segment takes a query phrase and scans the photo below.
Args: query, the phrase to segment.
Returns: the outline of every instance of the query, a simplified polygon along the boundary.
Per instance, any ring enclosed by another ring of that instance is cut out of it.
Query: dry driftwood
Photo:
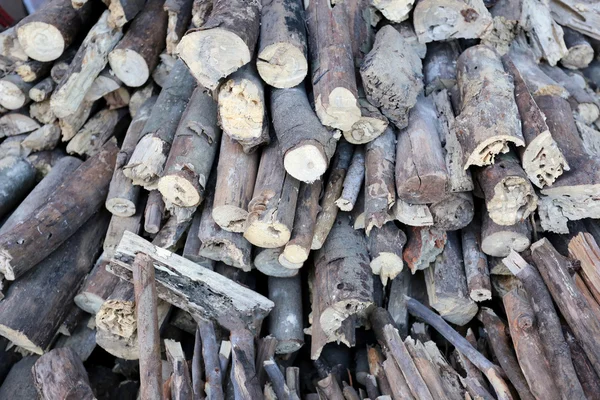
[[[101,256],[86,278],[74,299],[76,305],[83,310],[93,315],[95,315],[119,282],[119,278],[110,273],[106,270],[109,260]]]
[[[73,350],[69,348],[57,348],[41,357],[36,361],[31,370],[34,379],[34,383],[40,398],[46,400],[54,399],[59,400],[66,400],[70,398],[77,398],[83,400],[90,400],[95,399],[92,389],[90,385],[87,372],[82,362]]]

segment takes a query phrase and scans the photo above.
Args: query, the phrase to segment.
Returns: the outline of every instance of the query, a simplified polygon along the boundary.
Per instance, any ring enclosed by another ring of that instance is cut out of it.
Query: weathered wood
[[[108,54],[121,38],[122,34],[121,30],[109,27],[108,22],[109,11],[105,11],[100,18],[88,33],[78,50],[65,75],[56,88],[51,98],[52,110],[57,117],[63,118],[76,112],[84,100],[85,95],[98,75],[106,67]]]
[[[193,0],[165,0],[164,4],[164,8],[167,13],[166,52],[171,55],[175,55],[177,46],[190,24],[192,17]]]
[[[24,61],[28,61],[28,55],[24,51],[18,40],[17,33],[15,27],[10,27],[4,30],[0,35],[0,54],[9,60],[13,62]]]
[[[351,211],[355,204],[361,191],[362,186],[365,174],[365,149],[361,146],[357,146],[354,150],[350,164],[343,182],[343,187],[341,195],[335,202],[339,209],[343,211]]]
[[[0,270],[10,281],[19,277],[48,255],[79,229],[93,213],[99,209],[107,193],[110,178],[112,174],[118,149],[114,141],[109,141],[98,154],[90,158],[84,163],[64,182],[49,197],[44,205],[38,209],[35,213],[22,223],[0,236]]]
[[[164,52],[159,56],[160,60],[158,64],[152,73],[153,82],[158,86],[162,88],[166,85],[170,74],[174,66],[177,58]]]
[[[487,385],[482,384],[483,376],[471,363],[471,371],[467,372],[466,384],[463,384],[462,377],[458,374],[441,353],[437,344],[430,340],[423,343],[427,355],[438,371],[445,391],[450,398],[457,400],[462,399],[466,397],[465,388],[471,393],[474,398],[492,399],[493,398],[486,389]]]
[[[28,134],[20,134],[22,135],[11,136],[3,140],[0,144],[0,158],[4,159],[5,158],[9,157],[26,158],[30,153],[30,151],[22,146],[22,142],[30,135]]]
[[[129,109],[132,119],[134,119],[141,108],[149,99],[155,96],[156,86],[152,80],[142,87],[135,90],[130,98],[129,105]]]
[[[446,400],[451,399],[450,393],[446,392],[439,372],[435,367],[429,357],[422,343],[418,340],[413,339],[409,336],[404,340],[404,344],[414,363],[427,386],[431,394],[435,399]]]
[[[406,225],[411,226],[430,226],[434,224],[432,215],[427,205],[421,205],[411,204],[397,197],[394,205],[390,211],[393,218]]]
[[[587,398],[595,398],[600,395],[600,381],[590,362],[586,356],[583,350],[578,342],[570,331],[565,331],[565,338],[569,346],[572,357],[573,363],[577,376],[581,383],[581,385]]]
[[[57,122],[45,125],[29,134],[21,143],[22,148],[26,150],[28,153],[46,150],[52,150],[57,147],[61,137],[61,131]]]
[[[29,113],[30,117],[35,119],[43,124],[52,124],[57,120],[56,116],[52,112],[49,99],[48,99],[38,103],[32,103],[29,108]],[[8,115],[6,115],[1,118],[4,118]]]
[[[256,375],[256,371],[254,363],[255,355],[254,338],[251,332],[245,329],[232,330],[230,337],[233,355],[231,376],[233,381],[235,398],[246,399],[253,399],[262,400],[263,397],[259,382]]]
[[[321,178],[329,166],[329,162],[335,150],[335,137],[323,126],[310,106],[304,86],[301,84],[293,88],[285,89],[273,89],[271,93],[271,111],[275,133],[278,139],[285,169],[293,177],[301,181],[309,183]]]
[[[61,56],[55,61],[50,71],[50,75],[53,80],[56,84],[59,84],[66,74],[69,69],[70,64],[73,60],[75,56],[78,49],[77,46],[71,46],[65,50]]]
[[[528,35],[535,53],[538,57],[546,60],[550,65],[554,65],[568,53],[563,37],[563,31],[561,27],[554,19],[549,6],[549,2],[543,2],[531,0],[523,0],[521,10],[522,14],[519,24]]]
[[[406,306],[405,295],[409,295],[411,290],[412,284],[411,275],[408,269],[404,268],[392,282],[387,305],[387,309],[395,323],[401,337],[405,337],[408,335],[409,327],[409,315]]]
[[[288,354],[293,353],[300,349],[304,343],[302,304],[302,292],[300,275],[288,278],[283,278],[269,277],[268,281],[269,299],[273,301],[275,305],[269,317],[269,333],[277,339],[277,345],[275,351],[278,354]]]
[[[376,383],[377,387],[382,394],[383,395],[391,396],[394,394],[391,387],[382,365],[384,360],[382,353],[376,347],[372,347],[368,346],[367,349],[368,355],[368,359],[370,375],[376,379]]]
[[[568,246],[570,257],[580,262],[580,269],[579,273],[597,301],[600,299],[600,276],[597,270],[597,265],[599,265],[600,249],[593,236],[588,233],[581,232],[570,241]]]
[[[83,400],[89,400],[96,399],[90,386],[87,373],[82,362],[72,349],[66,348],[59,348],[51,351],[38,359],[33,366],[31,370],[34,378],[34,383],[40,398],[46,400],[54,399],[59,400],[66,400],[71,398],[75,398]]]
[[[462,247],[465,269],[466,278],[470,296],[475,302],[490,300],[492,296],[487,259],[486,255],[482,250],[481,225],[478,220],[474,220],[466,227],[461,230],[462,242]]]
[[[567,54],[562,57],[560,61],[563,67],[570,69],[582,69],[587,67],[594,58],[594,50],[592,46],[585,36],[573,29],[563,26],[562,28],[564,41],[567,48]]]
[[[41,102],[45,100],[49,99],[56,85],[56,84],[51,77],[46,77],[32,87],[28,92],[29,96],[33,101],[37,102]]]
[[[66,148],[67,152],[71,154],[77,154],[83,156],[92,156],[99,152],[105,142],[114,136],[119,137],[121,133],[125,131],[130,124],[130,120],[127,109],[112,110],[108,109],[104,109],[93,115],[69,142]]]
[[[0,137],[7,137],[14,136],[33,131],[40,128],[40,124],[19,110],[17,112],[5,114],[0,117]]]
[[[300,269],[303,265],[303,263],[296,264],[288,261],[283,256],[284,247],[279,248],[263,249],[258,251],[253,261],[256,269],[266,275],[275,277],[284,278],[292,277],[298,275]]]
[[[85,100],[90,101],[95,101],[110,93],[115,91],[123,86],[123,82],[115,76],[113,71],[107,65],[94,80],[92,84],[88,90],[85,96]]]
[[[392,389],[394,394],[394,399],[400,399],[413,400],[415,399],[412,394],[404,377],[398,365],[394,360],[392,355],[386,352],[386,360],[382,364],[385,374]]]
[[[600,10],[597,3],[592,2],[576,3],[571,0],[552,0],[548,3],[553,17],[561,25],[566,26],[595,39],[600,41],[600,29],[597,28],[600,26]],[[582,4],[578,8],[577,4]]]
[[[171,380],[171,399],[184,400],[192,398],[192,386],[191,377],[182,347],[180,342],[168,339],[164,341],[167,358],[171,364],[173,369],[173,374]]]
[[[383,113],[397,127],[401,129],[406,127],[408,123],[408,112],[416,103],[419,92],[423,89],[421,60],[407,41],[402,37],[398,31],[391,26],[384,26],[378,31],[373,48],[365,58],[361,66],[360,73],[368,100],[374,105],[380,108]],[[404,92],[404,96],[395,96],[394,93]]]
[[[133,285],[126,281],[120,280],[106,300],[101,306],[95,317],[95,325],[97,329],[128,339],[132,337],[136,332],[135,297]]]
[[[206,375],[206,393],[216,400],[223,399],[222,375],[226,375],[226,371],[221,370],[219,362],[219,351],[213,323],[211,321],[198,319],[198,331],[201,337],[202,347],[202,353],[204,364],[204,368]]]
[[[408,231],[408,241],[403,252],[403,258],[413,275],[418,270],[427,269],[431,263],[435,261],[437,256],[441,254],[446,244],[447,238],[447,233],[434,227],[409,227]]]
[[[83,126],[92,112],[97,109],[97,103],[94,103],[83,100],[75,112],[65,117],[59,119],[59,125],[61,129],[62,137],[62,141],[65,142],[73,138],[76,134]],[[54,119],[57,117],[54,113],[51,102],[50,100],[50,111]]]
[[[328,400],[337,399],[343,399],[343,394],[338,382],[333,374],[329,373],[326,377],[322,379],[317,382],[317,386],[318,398],[324,398]]]
[[[249,62],[252,58],[259,33],[261,3],[255,0],[237,0],[233,1],[215,0],[212,6],[212,11],[202,25],[188,32],[181,40],[177,48],[179,55],[189,68],[192,74],[201,85],[211,90],[216,90],[220,79],[230,74]]]
[[[191,224],[194,212],[197,211],[195,207],[186,208],[174,206],[167,203],[170,216],[153,239],[152,244],[171,251],[177,251],[182,245],[182,239]]]
[[[144,212],[144,231],[149,233],[154,234],[158,233],[162,225],[162,221],[165,216],[165,204],[161,195],[157,190],[153,190],[149,192]]]
[[[490,217],[484,208],[482,215],[481,240],[481,248],[484,253],[490,256],[497,257],[505,257],[513,250],[520,252],[526,250],[531,245],[531,229],[528,221],[522,221],[510,226],[496,224]]]
[[[43,151],[31,154],[26,159],[33,165],[36,170],[36,180],[41,180],[47,175],[60,159],[64,158],[66,155],[63,150],[59,149],[55,149],[50,151]]]
[[[192,23],[194,27],[199,28],[204,25],[210,14],[212,12],[213,2],[212,0],[194,0],[192,8]]]
[[[433,225],[439,229],[453,231],[464,228],[473,220],[474,214],[474,201],[471,192],[456,192],[446,194],[441,200],[429,206],[429,210],[433,218]]]
[[[407,239],[403,231],[397,227],[393,221],[385,224],[380,228],[373,230],[367,239],[369,253],[370,255],[370,266],[373,274],[380,276],[383,285],[386,286],[388,279],[393,280],[402,271],[403,267],[402,251]]]
[[[17,110],[27,105],[32,100],[29,96],[29,91],[33,88],[34,84],[24,81],[18,74],[10,74],[0,78],[0,105],[9,110]]]
[[[394,178],[394,165],[397,155],[395,145],[395,136],[392,129],[388,128],[383,134],[366,145],[365,164],[365,231],[368,236],[373,227],[381,228],[387,219],[388,211],[393,205],[395,201]]]
[[[353,144],[362,144],[367,143],[375,139],[385,132],[389,124],[388,120],[379,110],[379,109],[370,103],[367,98],[361,83],[359,81],[358,86],[358,103],[361,113],[360,118],[353,124],[349,130],[343,131],[344,138],[349,142]],[[359,0],[363,1],[367,0]]]
[[[35,178],[36,172],[34,167],[25,158],[11,156],[0,160],[0,217],[2,217],[10,211],[25,198],[35,185]]]
[[[34,84],[43,79],[48,75],[53,64],[49,62],[42,62],[34,60],[29,60],[24,62],[17,64],[14,70],[22,79],[25,83],[26,82]],[[49,76],[48,78],[50,81],[51,79]]]
[[[74,299],[76,305],[83,310],[93,315],[96,314],[120,281],[120,279],[106,270],[109,260],[107,260],[102,255],[86,278]]]
[[[110,13],[108,22],[110,26],[117,27],[122,27],[134,19],[143,8],[146,2],[145,0],[108,0],[108,6]]]
[[[103,248],[107,259],[111,258],[122,237],[124,231],[129,231],[138,234],[142,227],[142,219],[144,212],[144,208],[146,201],[146,197],[140,199],[136,214],[129,217],[123,217],[112,215],[111,221],[104,241]]]
[[[460,53],[460,48],[457,41],[449,41],[447,42],[433,42],[428,46],[428,50],[425,58],[423,61],[423,70],[425,86],[425,93],[428,97],[432,93],[451,89],[456,83],[456,61]]]

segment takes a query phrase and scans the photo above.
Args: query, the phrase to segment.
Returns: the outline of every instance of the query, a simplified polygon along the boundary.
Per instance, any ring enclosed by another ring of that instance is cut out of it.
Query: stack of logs
[[[346,0],[92,0],[49,0],[37,11],[0,35],[0,399],[7,399],[271,399],[384,400],[539,399],[600,399],[600,148],[600,3],[590,0]]]

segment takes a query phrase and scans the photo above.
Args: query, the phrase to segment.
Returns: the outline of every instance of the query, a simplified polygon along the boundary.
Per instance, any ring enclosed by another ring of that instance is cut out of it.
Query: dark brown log
[[[302,291],[300,274],[294,277],[284,278],[269,277],[268,280],[269,299],[273,301],[275,305],[269,317],[269,333],[277,339],[276,354],[288,354],[293,353],[300,349],[304,343],[303,319],[302,308]]]
[[[566,331],[565,334],[565,339],[569,345],[571,356],[572,354],[573,365],[585,394],[588,399],[600,397],[600,381],[594,369],[580,345],[570,331]]]
[[[33,366],[40,356],[27,356],[23,358],[13,366],[0,387],[0,398],[5,399],[32,399],[37,398],[38,394],[35,388],[33,374],[30,372]]]
[[[251,332],[245,329],[233,330],[230,337],[233,357],[232,362],[232,370],[231,374],[234,387],[235,398],[244,399],[260,400],[264,398],[262,392],[256,373],[254,362],[255,357],[254,338]]]
[[[176,53],[176,48],[179,42],[190,25],[192,14],[193,0],[165,0],[164,4],[164,8],[167,13],[166,50],[168,54],[173,55]]]
[[[96,314],[95,323],[97,329],[128,339],[132,337],[136,332],[135,299],[134,289],[133,285],[126,281],[120,280]]]
[[[421,60],[407,41],[403,39],[399,32],[391,26],[384,26],[378,31],[373,48],[365,58],[361,66],[360,72],[367,98],[372,104],[379,107],[383,113],[400,129],[405,128],[408,123],[408,112],[416,103],[419,92],[423,89]],[[392,93],[404,92],[404,96],[396,96]]]
[[[356,146],[351,161],[344,179],[342,192],[340,196],[335,202],[339,209],[343,211],[352,211],[361,191],[365,174],[365,150],[363,146]]]
[[[212,12],[202,25],[188,32],[181,40],[176,50],[187,65],[199,84],[211,90],[215,90],[221,78],[229,75],[251,60],[259,34],[261,4],[253,0],[237,0],[233,1],[221,0],[215,0],[212,6]]]
[[[193,356],[191,368],[191,373],[193,396],[193,400],[199,400],[206,397],[205,389],[204,374],[204,362],[202,351],[202,342],[199,327],[196,326],[195,333],[195,338]]]
[[[505,257],[513,250],[519,252],[528,249],[531,243],[531,230],[529,222],[525,220],[509,226],[497,225],[491,218],[484,208],[482,215],[481,240],[481,249],[486,254],[495,257]]]
[[[96,399],[90,386],[88,376],[83,364],[74,351],[68,348],[59,348],[51,351],[38,359],[35,363],[31,370],[34,378],[34,383],[40,398],[46,400],[61,400],[74,399],[89,400]]]
[[[429,95],[434,92],[440,91],[444,89],[450,89],[455,85],[457,80],[456,75],[456,61],[460,54],[460,49],[457,41],[451,41],[447,42],[432,42],[428,47],[427,55],[423,61],[423,70],[425,85],[425,94]]]
[[[79,325],[76,326],[69,336],[60,335],[54,345],[54,348],[62,348],[60,347],[71,348],[78,356],[84,362],[88,359],[96,347],[96,331],[87,326],[91,321],[91,317],[87,316],[86,318],[81,319]],[[84,311],[78,310],[82,313]]]
[[[35,84],[30,90],[28,94],[31,99],[35,102],[41,102],[45,100],[49,99],[56,85],[56,84],[51,77],[46,77],[46,78]]]
[[[373,227],[382,228],[388,216],[388,211],[393,205],[396,198],[396,194],[394,188],[394,167],[397,156],[396,150],[395,135],[392,129],[388,127],[384,133],[380,136],[366,145],[365,156],[365,234],[369,235]],[[340,186],[344,183],[340,181]]]
[[[86,319],[86,323],[89,318],[84,311],[75,305],[72,305],[69,311],[60,327],[58,332],[63,336],[68,337],[72,335],[80,323],[83,322],[84,318]]]
[[[466,227],[473,219],[475,211],[473,197],[471,192],[457,192],[455,193],[448,193],[439,201],[429,206],[429,210],[433,219],[433,225],[437,228],[443,230],[454,231]]]
[[[106,270],[109,260],[101,257],[88,275],[83,283],[81,288],[78,293],[74,298],[75,304],[83,310],[93,315],[95,315],[119,282],[121,280]]]
[[[402,254],[403,248],[406,243],[406,236],[403,231],[398,228],[393,221],[387,223],[380,228],[373,230],[367,239],[369,253],[370,255],[370,266],[373,274],[380,276],[383,285],[386,286],[388,279],[393,280],[403,270],[403,263]]]
[[[213,322],[206,320],[198,320],[198,330],[202,339],[202,354],[204,362],[206,377],[206,390],[210,397],[216,400],[223,399],[222,375],[226,375],[226,371],[220,369],[219,357],[216,337]]]
[[[437,256],[441,254],[447,241],[447,232],[438,229],[426,227],[409,227],[407,231],[408,233],[408,241],[403,252],[403,258],[413,275],[416,271],[428,268],[430,264],[435,261]]]
[[[275,354],[277,343],[277,339],[270,335],[257,340],[257,352],[255,366],[260,384],[263,385],[267,382],[268,375],[263,363],[275,356]]]
[[[102,204],[107,192],[110,178],[112,174],[118,149],[114,141],[109,141],[98,154],[90,158],[71,174],[70,179],[57,188],[42,207],[38,208],[34,215],[0,236],[0,270],[10,281],[18,278],[57,248],[77,230]]]
[[[301,84],[293,88],[285,89],[273,89],[271,93],[271,112],[273,120],[273,126],[278,139],[284,166],[287,172],[298,180],[309,183],[321,178],[329,166],[329,162],[335,150],[336,144],[333,136],[321,123],[310,106],[304,86]]]
[[[488,300],[492,297],[487,258],[485,254],[482,250],[481,227],[479,220],[475,220],[466,227],[461,230],[462,242],[462,248],[468,289],[471,299],[477,302]]]
[[[600,263],[600,249],[593,236],[585,232],[581,232],[570,241],[568,246],[569,252],[569,256],[574,259],[579,261],[581,269],[580,268],[579,274],[590,290],[596,301],[596,302],[600,300],[600,275],[597,267]]]
[[[173,368],[173,372],[171,380],[171,398],[174,400],[184,400],[191,399],[193,394],[190,374],[183,350],[180,343],[173,340],[167,339],[164,341],[167,358]]]

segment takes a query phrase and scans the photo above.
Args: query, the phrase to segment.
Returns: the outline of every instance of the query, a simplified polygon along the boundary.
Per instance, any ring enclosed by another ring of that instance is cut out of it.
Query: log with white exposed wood
[[[317,216],[311,247],[311,249],[316,250],[320,249],[326,240],[334,224],[338,212],[338,208],[335,204],[335,200],[338,198],[342,191],[342,186],[351,160],[352,152],[352,146],[348,143],[343,141],[338,144],[326,184],[323,190],[323,195],[320,204],[320,210]]]
[[[249,62],[252,58],[259,34],[261,3],[256,0],[215,0],[212,5],[212,11],[202,25],[190,31],[182,38],[177,47],[178,53],[200,85],[212,90],[216,89],[220,79],[230,74]]]
[[[427,43],[434,41],[442,41],[461,38],[466,39],[476,39],[482,37],[492,24],[492,18],[489,12],[486,8],[482,0],[445,0],[441,1],[429,0],[418,1],[413,13],[413,21],[416,33],[420,42]]]
[[[91,3],[77,10],[72,7],[70,0],[53,0],[45,3],[43,7],[20,21],[16,28],[17,36],[22,49],[32,59],[44,62],[57,60],[63,53],[76,39],[79,33],[86,29],[92,13]]]
[[[136,117],[137,113],[146,102],[149,99],[155,96],[156,86],[152,80],[142,87],[135,90],[131,96],[128,107],[132,118]]]
[[[262,249],[257,251],[253,261],[256,269],[266,275],[269,276],[285,278],[298,275],[300,269],[303,265],[303,263],[295,264],[288,261],[282,256],[284,250],[283,246],[278,248],[274,248]],[[281,258],[284,261],[280,261]]]
[[[45,100],[49,99],[56,85],[56,84],[51,77],[47,77],[37,83],[30,89],[28,93],[30,98],[35,102],[41,102]]]
[[[321,178],[328,168],[330,160],[334,153],[336,146],[336,138],[321,123],[310,105],[304,86],[301,84],[293,88],[285,89],[273,89],[271,93],[271,111],[275,133],[278,139],[284,166],[287,172],[296,179],[309,183]]]
[[[397,227],[393,220],[384,224],[382,227],[372,230],[367,240],[370,257],[370,266],[373,274],[380,276],[383,285],[385,286],[389,280],[393,280],[403,269],[403,261],[402,256],[403,248],[407,241],[405,233],[401,229]]]
[[[132,284],[126,281],[120,280],[111,293],[106,299],[97,312],[95,318],[95,325],[98,330],[102,330],[126,338],[131,338],[136,331],[135,301],[134,288]]]
[[[450,41],[446,42],[433,42],[428,46],[428,50],[425,58],[423,61],[423,71],[425,86],[425,94],[429,96],[432,93],[439,91],[451,89],[456,83],[456,61],[460,54],[460,48],[457,41]]]
[[[125,176],[132,180],[133,184],[143,186],[147,189],[154,189],[162,173],[179,123],[195,87],[193,78],[182,61],[178,60],[170,74],[167,83],[159,95],[153,108],[151,114],[142,131],[142,136],[130,158],[129,163],[122,169]]]
[[[108,55],[108,61],[113,72],[126,85],[132,87],[140,87],[145,83],[158,63],[160,54],[164,48],[167,29],[167,13],[163,10],[164,0],[148,0],[143,9],[132,22],[123,38]]]
[[[72,300],[85,276],[92,267],[95,257],[99,253],[102,237],[108,224],[108,214],[101,213],[89,220],[87,224],[53,253],[36,266],[35,270],[10,286],[6,297],[0,305],[0,314],[2,318],[0,325],[0,334],[8,338],[14,343],[34,353],[43,354],[50,346],[61,325],[71,309]],[[37,301],[34,293],[44,293],[44,301]]]
[[[72,139],[83,126],[88,119],[91,113],[97,109],[98,103],[89,102],[84,100],[80,105],[75,112],[65,117],[59,119],[59,125],[61,129],[62,141],[66,142]],[[53,118],[57,117],[54,113],[50,99],[50,109],[47,113],[51,113]],[[35,104],[31,105],[35,107]]]
[[[120,277],[131,280],[130,268],[135,253],[142,252],[149,255],[153,260],[156,276],[158,297],[165,300],[197,317],[213,319],[221,325],[229,329],[245,326],[254,331],[259,327],[262,320],[273,307],[273,303],[262,296],[217,273],[205,268],[198,268],[198,265],[177,255],[155,246],[136,235],[126,231],[111,262],[111,271]],[[212,294],[208,297],[197,292],[198,288],[203,288]],[[183,287],[180,282],[187,282]]]
[[[563,26],[563,37],[567,50],[567,54],[562,57],[560,61],[562,66],[569,69],[582,69],[587,67],[592,61],[594,57],[594,49],[586,37],[580,33],[568,27]]]
[[[192,397],[192,383],[189,368],[180,342],[169,339],[165,339],[164,342],[167,359],[172,366],[173,372],[171,376],[170,389],[172,398],[177,399],[188,399]],[[159,343],[160,338],[156,339]],[[158,361],[161,358],[157,358]]]
[[[391,26],[384,26],[378,31],[373,48],[364,59],[360,69],[360,73],[368,100],[380,109],[387,118],[399,128],[405,128],[408,123],[408,111],[416,104],[418,95],[423,88],[421,60],[415,51],[396,29]],[[403,92],[404,96],[396,96],[392,93]]]
[[[164,198],[177,206],[186,207],[198,206],[203,200],[206,190],[206,186],[219,146],[222,141],[220,129],[217,124],[217,105],[210,95],[199,85],[194,91],[179,123],[165,167],[158,184],[158,189]],[[222,154],[227,150],[222,146],[221,151],[221,157],[226,157]],[[253,160],[249,157],[241,157],[244,161]],[[248,165],[248,174],[252,173],[251,165]],[[242,175],[237,175],[241,180]],[[239,171],[235,173],[247,173]]]
[[[9,74],[0,79],[0,105],[9,110],[17,110],[27,105],[32,100],[29,96],[29,92],[34,85],[33,83],[25,82],[18,74]]]
[[[112,29],[107,23],[109,12],[105,11],[96,23],[90,30],[78,50],[65,75],[56,88],[51,98],[52,109],[57,117],[63,118],[76,112],[83,102],[86,93],[96,78],[105,67],[107,63],[107,57],[109,53],[122,37],[121,29]]]
[[[19,42],[17,37],[17,33],[15,27],[11,27],[7,29],[0,33],[0,55],[1,55],[11,61],[17,62],[20,61],[28,61],[28,56],[23,50]]]
[[[343,131],[344,138],[349,142],[353,144],[360,144],[367,143],[375,139],[385,132],[389,124],[388,119],[380,112],[378,108],[371,104],[367,99],[362,85],[359,85],[358,90],[358,104],[360,108],[361,114],[360,118],[355,122],[349,130]]]
[[[171,251],[176,251],[183,246],[183,238],[191,224],[193,215],[196,210],[196,207],[178,207],[167,203],[166,206],[168,207],[170,216],[153,239],[152,244]]]
[[[111,27],[121,28],[136,17],[143,9],[146,2],[145,0],[105,0],[110,4],[107,4],[110,12],[108,22]]]
[[[174,66],[175,62],[177,58],[164,52],[159,56],[160,60],[158,64],[152,73],[153,82],[161,88],[165,86],[168,79],[170,73]]]
[[[276,354],[289,354],[298,351],[304,344],[303,320],[302,307],[302,295],[301,278],[299,274],[294,277],[286,278],[268,277],[268,283],[269,299],[273,301],[275,305],[269,316],[269,333],[277,339]]]
[[[0,144],[0,158],[2,159],[8,157],[19,157],[26,158],[30,153],[30,151],[22,147],[22,143],[30,134],[22,134],[20,135],[12,136],[5,139]]]
[[[18,110],[18,111],[5,114],[0,117],[0,138],[14,136],[33,131],[41,127],[40,124],[26,114],[25,110]]]
[[[482,37],[481,43],[495,49],[501,55],[505,55],[510,49],[511,43],[520,31],[519,24],[522,13],[522,0],[500,0],[495,2],[489,9],[490,13],[493,18],[492,24]]]
[[[451,231],[461,229],[468,225],[473,219],[475,210],[473,197],[471,192],[456,192],[454,193],[449,193],[439,201],[429,206],[429,210],[433,218],[433,224],[439,229]]]
[[[261,13],[261,30],[256,65],[261,78],[269,85],[279,88],[291,88],[302,82],[308,73],[307,50],[307,42],[303,4],[300,0],[270,0],[263,3]]]
[[[78,50],[77,46],[71,46],[65,50],[61,56],[55,61],[50,71],[50,76],[54,82],[58,85],[64,77],[69,69],[69,67],[75,56]]]
[[[409,227],[408,231],[408,241],[404,248],[403,254],[403,258],[409,268],[413,274],[418,270],[427,269],[436,259],[436,257],[442,253],[447,241],[447,235],[445,231],[432,227]]]
[[[109,68],[111,67],[106,67],[94,80],[92,84],[85,95],[85,99],[88,101],[94,101],[98,100],[104,96],[108,94],[117,90],[123,86],[123,82],[115,76],[114,72]]]
[[[556,65],[558,61],[568,54],[568,50],[564,41],[562,28],[554,19],[550,11],[549,2],[536,0],[523,0],[521,8],[522,12],[519,24],[522,29],[528,34],[534,52],[538,58],[543,58],[551,65]]]
[[[363,146],[357,146],[354,150],[350,164],[343,182],[343,187],[341,195],[335,202],[339,209],[343,211],[352,211],[353,208],[361,192],[365,174],[365,150]]]
[[[27,160],[21,157],[10,156],[0,160],[0,217],[2,217],[10,211],[23,200],[35,185],[36,170]],[[0,254],[0,259],[3,257]]]
[[[98,210],[105,197],[113,170],[118,149],[114,141],[109,141],[98,154],[90,158],[83,164],[59,187],[50,195],[44,205],[39,208],[35,213],[22,223],[0,236],[0,269],[8,279],[14,280],[33,267],[42,260],[79,229],[94,212]]]
[[[57,348],[39,358],[30,370],[40,399],[47,400],[66,400],[71,398],[75,398],[83,400],[92,400],[96,398],[90,385],[87,372],[81,360],[73,350],[69,348]]]
[[[481,222],[477,219],[461,230],[463,256],[468,287],[470,296],[474,301],[479,302],[492,299],[492,295],[487,258],[486,254],[482,250]]]
[[[549,4],[552,16],[559,24],[566,26],[592,38],[600,41],[600,8],[598,4],[593,1],[588,1],[576,2],[572,0],[550,0]]]
[[[69,154],[77,154],[81,156],[92,156],[98,153],[106,141],[113,137],[119,137],[126,130],[130,123],[129,113],[127,109],[122,109],[114,110],[104,109],[92,116],[68,143],[66,149]]]
[[[436,111],[430,97],[419,96],[416,104],[410,111],[408,121],[408,127],[397,134],[395,181],[398,197],[411,204],[419,204],[434,203],[442,200],[446,193],[446,187],[448,176],[438,130]]]
[[[51,109],[50,102],[49,98],[41,102],[35,102],[30,105],[29,109],[29,113],[30,117],[35,119],[43,124],[50,124],[56,121],[57,119]]]
[[[90,314],[95,315],[103,304],[108,298],[120,281],[120,279],[106,270],[106,266],[108,265],[110,260],[104,258],[103,254],[97,262],[86,278],[74,299],[75,304],[80,308]]]
[[[124,231],[128,231],[138,234],[142,228],[142,219],[146,202],[146,196],[139,199],[136,208],[136,212],[133,216],[124,217],[118,216],[113,214],[109,226],[103,245],[103,248],[105,252],[104,256],[109,259],[113,254],[122,237]]]
[[[46,77],[49,73],[53,63],[46,62],[42,62],[33,60],[28,60],[28,61],[17,64],[14,70],[23,80],[25,82],[32,83],[37,82]]]
[[[48,174],[56,163],[61,159],[66,156],[66,152],[58,148],[53,150],[37,152],[32,154],[27,157],[27,160],[33,165],[36,170],[36,180],[40,180]]]
[[[196,28],[202,27],[210,15],[212,11],[213,5],[213,0],[193,0],[192,11],[192,25]]]
[[[190,24],[192,17],[193,0],[165,0],[164,4],[164,8],[167,13],[166,49],[167,53],[171,55],[175,55],[177,46]]]
[[[409,15],[413,7],[414,2],[409,0],[370,0],[370,4],[375,8],[381,12],[386,19],[392,22],[397,23],[401,22],[409,18]]]
[[[410,204],[397,197],[395,203],[391,210],[391,214],[393,218],[406,225],[411,226],[429,226],[433,225],[433,217],[427,205],[422,205]]]
[[[483,252],[488,255],[495,257],[505,257],[513,250],[520,252],[528,249],[531,243],[531,228],[529,222],[526,220],[518,222],[512,225],[500,225],[494,222],[487,211],[484,208],[481,215],[482,220],[481,235],[481,247]]]
[[[463,260],[462,252],[458,235],[454,232],[447,232],[447,240],[444,249],[431,266],[425,270],[425,279],[430,306],[437,311],[443,318],[452,323],[461,326],[466,324],[477,314],[478,308],[477,304],[472,300],[469,293]]]
[[[365,204],[364,208],[365,214],[365,231],[368,237],[373,227],[381,228],[388,218],[388,211],[394,204],[396,197],[394,182],[394,173],[395,161],[399,151],[396,147],[396,136],[392,128],[388,127],[382,135],[367,144],[365,150]]]
[[[57,122],[45,125],[29,134],[21,143],[22,148],[26,150],[28,153],[46,150],[53,150],[59,144],[61,136],[61,132]]]
[[[459,115],[456,119],[456,129],[458,138],[463,150],[463,166],[466,170],[470,165],[481,166],[493,164],[496,154],[508,152],[510,142],[516,146],[524,146],[518,110],[514,98],[514,85],[505,73],[499,56],[494,50],[486,46],[478,45],[465,50],[457,60],[457,72],[461,103],[461,110]],[[506,115],[500,122],[496,121],[496,115]]]
[[[254,152],[260,146],[269,142],[269,123],[266,112],[267,105],[264,94],[264,85],[258,74],[254,65],[247,64],[229,76],[218,90],[218,101],[219,123],[225,133],[240,144],[246,153]]]
[[[147,201],[144,212],[144,231],[149,233],[154,234],[158,233],[162,225],[162,222],[165,216],[165,203],[162,196],[158,190],[153,190],[149,192]]]
[[[485,198],[487,212],[492,220],[499,225],[507,226],[516,224],[524,220],[536,209],[538,200],[533,188],[527,176],[513,152],[498,155],[494,164],[476,170],[475,175]]]

